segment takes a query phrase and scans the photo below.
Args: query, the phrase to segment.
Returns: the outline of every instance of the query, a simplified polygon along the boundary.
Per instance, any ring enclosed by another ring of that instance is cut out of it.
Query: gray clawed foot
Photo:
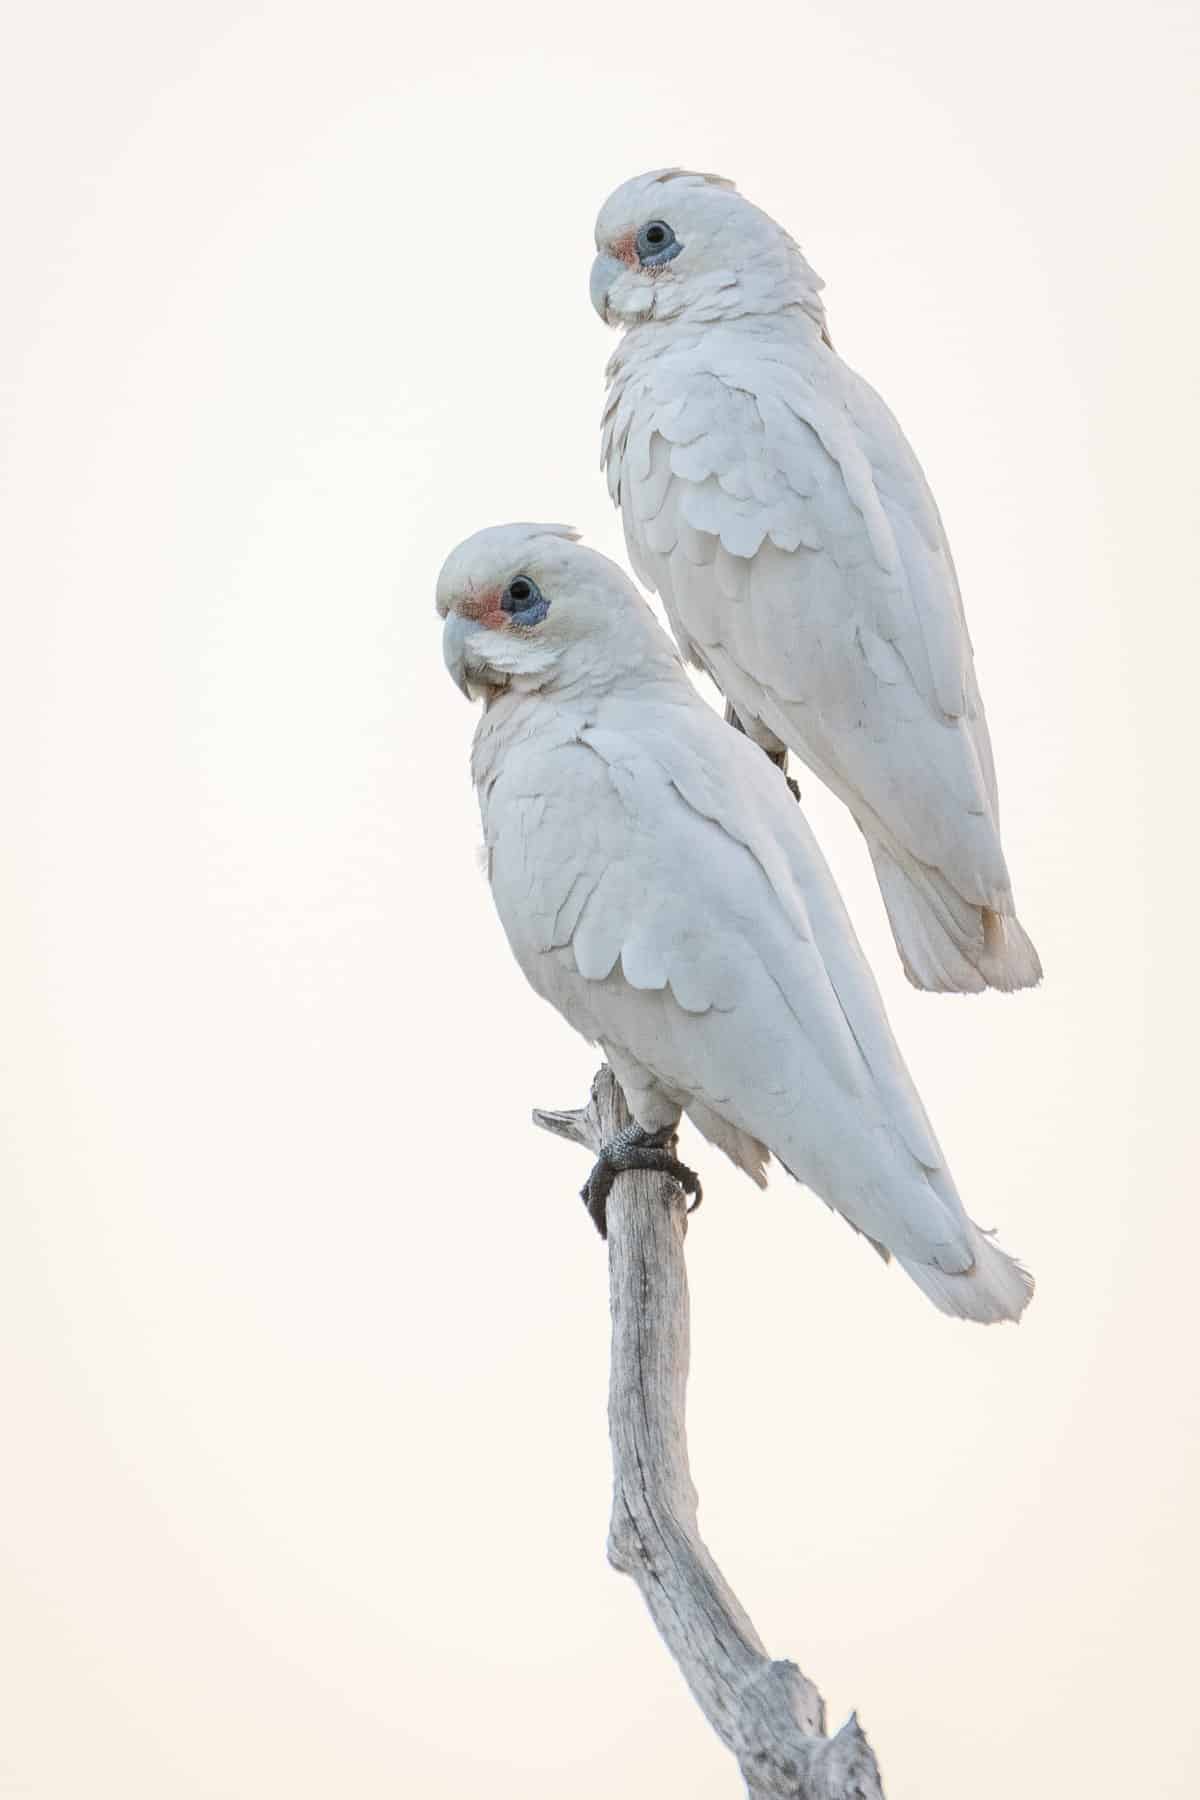
[[[787,751],[785,749],[777,753],[768,750],[763,752],[768,758],[779,770],[783,776],[794,799],[798,804],[801,800],[801,792],[797,781],[787,774]]]
[[[672,1154],[675,1131],[670,1126],[652,1134],[633,1123],[617,1133],[602,1148],[580,1195],[602,1239],[607,1237],[607,1199],[617,1174],[632,1169],[644,1169],[669,1174],[692,1199],[688,1211],[692,1213],[702,1202],[702,1190],[699,1178]]]

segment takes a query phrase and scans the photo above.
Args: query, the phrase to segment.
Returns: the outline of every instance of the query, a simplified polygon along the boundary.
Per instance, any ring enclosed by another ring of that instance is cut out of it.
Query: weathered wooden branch
[[[689,1358],[689,1301],[684,1248],[687,1218],[683,1195],[669,1176],[639,1171],[619,1175],[608,1200],[610,1298],[613,1322],[609,1417],[614,1469],[614,1502],[608,1547],[611,1564],[634,1578],[667,1645],[710,1723],[737,1759],[749,1794],[781,1800],[883,1800],[876,1760],[854,1714],[832,1739],[825,1735],[824,1706],[819,1692],[792,1662],[771,1660],[748,1617],[700,1538],[686,1443],[685,1401]],[[621,1088],[606,1064],[595,1077],[589,1106],[574,1112],[534,1111],[534,1123],[595,1152],[631,1119]]]

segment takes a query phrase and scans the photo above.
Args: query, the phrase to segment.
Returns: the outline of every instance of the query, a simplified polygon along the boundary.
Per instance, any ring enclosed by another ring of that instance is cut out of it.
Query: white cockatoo
[[[602,455],[634,569],[661,598],[684,657],[710,672],[746,731],[777,757],[789,746],[846,803],[866,837],[903,967],[914,986],[943,992],[1025,988],[1041,979],[1040,959],[1017,918],[1000,839],[995,771],[959,590],[942,522],[914,453],[881,398],[834,353],[826,328],[820,281],[789,234],[719,177],[669,169],[634,178],[616,190],[598,215],[591,293],[596,309],[625,335],[609,363]]]
[[[624,573],[561,525],[512,524],[478,532],[449,555],[436,586],[447,667],[463,692],[486,703],[471,753],[492,894],[513,952],[532,987],[609,1058],[637,1123],[631,1137],[607,1151],[610,1167],[667,1166],[694,1190],[696,1183],[669,1152],[682,1112],[761,1186],[770,1153],[904,1269],[943,1312],[983,1322],[1018,1318],[1033,1289],[1029,1276],[969,1220],[888,1025],[882,1002],[822,854],[779,774],[746,738],[727,727],[695,691],[674,647]],[[606,1155],[602,1155],[589,1197],[600,1198]]]

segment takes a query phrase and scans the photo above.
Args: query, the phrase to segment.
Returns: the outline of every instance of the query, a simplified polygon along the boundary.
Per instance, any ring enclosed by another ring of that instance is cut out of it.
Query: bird
[[[629,577],[565,525],[516,523],[479,530],[449,553],[436,584],[446,666],[461,692],[484,705],[470,752],[491,895],[515,959],[534,991],[605,1055],[624,1091],[635,1125],[602,1150],[584,1196],[603,1230],[602,1193],[618,1167],[667,1167],[695,1195],[699,1182],[673,1154],[682,1115],[761,1187],[771,1156],[902,1268],[943,1313],[984,1323],[1018,1318],[1033,1291],[1030,1275],[969,1219],[890,1029],[884,1006],[835,884],[802,811],[754,743],[725,724],[693,686],[678,651]]]
[[[865,837],[905,975],[919,989],[948,992],[1026,989],[1041,980],[1041,960],[1017,916],[1000,837],[996,774],[958,583],[941,517],[914,453],[884,401],[832,349],[819,279],[789,234],[720,176],[670,168],[636,177],[614,190],[597,217],[590,297],[601,318],[623,334],[607,366],[601,456],[634,571],[660,599],[685,659],[713,677],[741,728],[781,763],[789,747],[847,806]]]

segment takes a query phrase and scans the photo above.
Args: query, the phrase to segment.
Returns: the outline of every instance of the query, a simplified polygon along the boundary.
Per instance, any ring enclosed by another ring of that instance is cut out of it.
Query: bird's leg
[[[776,740],[771,746],[760,745],[768,759],[782,774],[793,797],[798,803],[801,799],[801,793],[797,782],[787,774],[787,747]],[[731,703],[727,701],[725,709],[725,720],[736,729],[756,743],[758,738],[749,732]]]
[[[768,751],[766,753],[771,761],[778,767],[794,800],[799,804],[801,800],[801,791],[797,781],[787,773],[787,753],[786,749],[777,756]]]
[[[692,1199],[689,1212],[694,1211],[702,1201],[702,1189],[698,1177],[674,1156],[675,1129],[669,1126],[655,1132],[648,1132],[634,1122],[618,1132],[601,1147],[592,1170],[581,1192],[581,1197],[602,1238],[607,1236],[607,1198],[617,1174],[632,1169],[645,1169],[669,1174]]]

